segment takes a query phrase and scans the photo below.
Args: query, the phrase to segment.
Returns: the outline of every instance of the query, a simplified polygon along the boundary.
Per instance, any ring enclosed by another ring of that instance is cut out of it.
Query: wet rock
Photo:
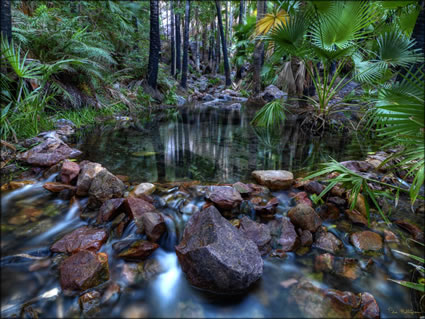
[[[306,192],[318,195],[322,194],[321,193],[325,188],[325,186],[316,181],[310,181],[310,182],[304,185],[304,189]]]
[[[274,85],[270,84],[272,85],[267,86],[263,92],[259,95],[267,102],[270,102],[275,100],[285,98],[287,97],[287,93],[286,93],[282,91]]]
[[[87,196],[91,185],[92,181],[97,174],[104,169],[99,163],[93,163],[88,161],[84,161],[80,163],[80,165],[81,169],[78,178],[76,186],[77,186],[76,194],[79,196]]]
[[[199,211],[199,207],[191,203],[189,203],[181,208],[180,207],[180,212],[187,215],[192,215],[197,212]]]
[[[34,222],[38,220],[39,218],[43,213],[43,211],[39,209],[37,209],[33,207],[25,207],[17,214],[8,219],[8,223],[12,225],[21,225],[26,223],[30,221]]]
[[[71,199],[75,194],[75,189],[73,190],[69,189],[65,189],[60,192],[59,191],[58,197],[59,199],[66,200],[66,201],[71,200]]]
[[[257,246],[261,254],[264,255],[268,253],[271,249],[270,245],[271,239],[270,231],[266,225],[258,223],[252,220],[246,216],[239,220],[239,229],[244,236],[249,239],[253,241]]]
[[[363,195],[359,193],[355,204],[355,209],[361,213],[362,215],[366,217],[367,215],[366,205],[364,196]],[[348,204],[351,205],[354,200],[354,196],[349,192],[347,192],[347,194]]]
[[[347,201],[340,197],[332,196],[327,199],[327,202],[335,205],[335,206],[343,208],[347,203]]]
[[[320,272],[324,272],[329,273],[333,271],[334,260],[334,256],[328,253],[323,254],[315,256],[315,261],[314,265],[315,271]]]
[[[252,175],[259,184],[266,186],[273,190],[288,189],[292,185],[294,177],[292,173],[284,170],[258,170],[252,172]]]
[[[355,318],[377,319],[380,318],[380,309],[373,295],[369,293],[365,292],[361,294],[361,304],[359,312],[356,314]]]
[[[140,263],[138,268],[140,273],[140,277],[144,280],[148,281],[151,280],[164,271],[164,270],[160,263],[157,259],[150,258]]]
[[[424,234],[421,230],[420,228],[413,224],[403,220],[395,220],[394,223],[398,226],[407,231],[412,235],[413,239],[418,240],[416,241],[424,242]]]
[[[155,185],[154,185],[150,183],[140,183],[132,192],[132,196],[137,197],[141,197],[141,195],[150,195],[154,192],[156,188]]]
[[[44,184],[43,187],[44,188],[51,192],[58,193],[64,190],[68,190],[75,191],[77,187],[66,184],[64,184],[56,182],[48,182]]]
[[[166,230],[165,222],[162,214],[154,212],[147,212],[142,214],[140,218],[135,218],[136,225],[138,229],[145,232],[149,240],[156,242]]]
[[[28,185],[34,184],[35,182],[36,181],[29,180],[27,181],[10,181],[9,183],[2,185],[1,190],[2,191],[10,190],[14,190],[25,186]]]
[[[263,270],[263,261],[255,243],[241,236],[238,230],[225,219],[221,215],[215,207],[211,206],[206,209],[193,215],[188,222],[185,228],[182,240],[176,248],[176,252],[183,271],[184,271],[188,280],[193,286],[213,292],[222,293],[232,293],[242,291],[247,288],[261,277]]]
[[[343,197],[346,190],[343,188],[338,186],[334,186],[330,191],[330,193],[332,196],[339,197]]]
[[[293,251],[297,248],[298,248],[300,242],[294,226],[291,222],[289,218],[285,217],[283,217],[281,221],[281,234],[279,239],[278,242],[282,247],[280,248],[284,251]]]
[[[72,254],[82,250],[98,251],[101,247],[106,241],[108,237],[108,235],[106,231],[102,229],[98,229],[84,226],[77,229],[66,235],[52,245],[50,249],[53,252],[64,252]]]
[[[270,200],[264,205],[254,205],[253,207],[256,212],[264,217],[271,215],[271,217],[275,214],[276,210],[277,205],[278,207],[279,201],[276,197],[275,197]]]
[[[118,256],[124,259],[129,260],[143,260],[150,256],[159,246],[158,244],[154,243],[144,240],[138,240],[131,244],[130,247],[120,252]]]
[[[302,281],[296,286],[292,288],[291,295],[304,317],[319,318],[351,318],[352,311],[360,306],[360,298],[356,295],[348,291],[341,291],[333,289],[322,289],[316,286],[312,282],[306,281]]]
[[[351,233],[350,239],[351,243],[358,249],[362,251],[376,251],[382,249],[383,243],[382,244],[382,239],[380,235],[374,232],[370,231],[363,231],[359,232],[356,232],[352,234]]]
[[[215,204],[219,208],[225,210],[229,210],[238,206],[239,206],[242,201],[242,197],[241,197],[240,193],[230,186],[211,186],[207,194],[207,198]]]
[[[117,283],[111,283],[103,294],[102,297],[101,302],[102,304],[109,303],[113,303],[114,301],[118,300],[121,288]]]
[[[312,201],[309,198],[307,193],[306,192],[302,192],[294,193],[292,192],[288,195],[295,200],[296,204],[303,204],[312,207],[313,205]]]
[[[345,213],[348,218],[354,223],[360,224],[366,226],[367,226],[367,219],[359,212],[355,210],[353,210],[347,209],[349,210],[345,210]]]
[[[367,172],[374,169],[374,166],[369,163],[366,161],[361,161],[349,160],[351,161],[346,161],[339,163],[341,164],[350,170],[357,173],[362,172]]]
[[[64,260],[60,266],[60,283],[63,290],[68,291],[73,291],[78,290],[82,291],[96,286],[109,279],[108,256],[104,253],[96,253],[89,251],[81,251]]]
[[[391,231],[386,229],[384,231],[384,241],[388,243],[389,243],[393,242],[398,243],[399,241],[398,237]]]
[[[333,254],[337,253],[342,247],[343,245],[341,241],[334,235],[332,233],[325,231],[321,230],[317,232],[313,246],[313,247],[318,248],[324,250]]]
[[[93,179],[90,186],[89,192],[90,199],[94,199],[97,204],[100,204],[111,198],[118,198],[123,196],[125,188],[125,186],[123,182],[107,170],[105,169],[99,172]]]
[[[115,198],[107,200],[103,203],[99,210],[97,222],[99,223],[111,221],[112,220],[119,214],[125,200],[124,198]]]
[[[137,219],[141,217],[144,213],[151,212],[155,211],[155,206],[154,206],[150,203],[142,199],[136,198],[131,196],[126,198],[124,204],[128,213],[131,218],[136,220]]]
[[[80,308],[83,313],[86,317],[91,317],[95,315],[96,313],[100,311],[100,293],[97,291],[91,291],[86,293],[79,297],[79,302]]]
[[[311,232],[307,230],[303,230],[300,235],[301,246],[311,246],[313,242],[313,236]]]
[[[336,275],[343,277],[350,280],[354,280],[358,278],[360,276],[361,272],[360,266],[358,260],[353,258],[340,258],[335,260],[335,262],[334,266]]]
[[[334,220],[338,219],[340,215],[340,211],[338,207],[331,203],[327,203],[324,205],[320,206],[317,210],[319,217],[323,220]]]
[[[65,159],[77,157],[83,153],[76,149],[71,148],[66,144],[56,135],[52,134],[53,135],[49,136],[40,144],[23,153],[18,154],[17,159],[28,163],[33,165],[40,166],[51,166]]]
[[[307,230],[311,232],[315,232],[322,223],[322,221],[313,208],[303,204],[298,204],[297,206],[290,209],[288,213],[288,216],[293,224],[298,227]]]
[[[70,184],[72,180],[74,180],[78,175],[80,171],[80,166],[76,163],[68,160],[64,160],[61,170],[61,181],[66,184]]]

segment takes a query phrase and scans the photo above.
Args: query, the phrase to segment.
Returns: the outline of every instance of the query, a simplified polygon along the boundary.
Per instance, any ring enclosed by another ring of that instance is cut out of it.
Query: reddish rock
[[[206,197],[215,204],[219,209],[228,210],[239,206],[242,201],[242,198],[239,192],[230,186],[211,186]]]
[[[135,219],[136,225],[138,229],[145,232],[149,240],[156,242],[166,230],[165,222],[162,214],[154,212],[148,212],[142,214],[140,219],[138,218]]]
[[[315,271],[320,272],[326,272],[328,273],[333,271],[334,257],[334,256],[328,253],[324,253],[326,254],[317,255],[315,258],[315,263],[314,265]]]
[[[333,254],[337,253],[343,246],[342,242],[334,235],[332,233],[325,231],[322,230],[317,232],[315,240],[313,247],[321,249]]]
[[[86,293],[79,297],[79,302],[80,308],[85,315],[91,317],[95,314],[100,311],[99,304],[100,306],[100,298],[101,296],[99,292],[94,290]]]
[[[344,208],[346,206],[347,202],[344,198],[338,197],[336,196],[332,196],[328,198],[327,203],[330,203],[338,207]]]
[[[125,199],[123,198],[115,198],[108,200],[103,203],[99,210],[97,221],[98,223],[107,222],[113,220],[120,212],[120,208],[121,208],[123,204]]]
[[[301,246],[311,246],[313,242],[313,236],[311,232],[307,230],[303,230],[300,236]]]
[[[250,186],[241,182],[237,182],[232,185],[235,190],[239,192],[242,196],[247,195],[249,195],[253,190]]]
[[[135,220],[140,218],[144,213],[151,212],[155,211],[156,209],[152,204],[142,199],[133,197],[127,197],[124,203],[126,209],[130,217]]]
[[[58,193],[64,190],[68,190],[75,191],[76,189],[76,187],[71,185],[54,182],[48,182],[44,184],[43,187],[44,188],[51,192]]]
[[[353,280],[357,279],[360,275],[361,273],[361,269],[358,260],[353,258],[341,258],[336,260],[334,265],[335,271],[337,275],[348,279]]]
[[[334,186],[330,191],[330,194],[333,196],[338,197],[342,197],[340,198],[344,197],[344,194],[346,190],[343,188],[338,186]]]
[[[281,223],[281,234],[278,243],[282,246],[282,250],[285,251],[293,251],[297,248],[298,248],[300,242],[299,240],[296,232],[294,226],[289,219],[290,218],[283,217]]]
[[[64,252],[72,254],[82,250],[98,251],[101,247],[106,241],[108,237],[108,235],[106,231],[102,229],[97,229],[85,226],[77,228],[77,229],[66,235],[52,245],[50,249],[53,252]]]
[[[303,204],[312,207],[313,205],[312,201],[309,198],[307,193],[306,192],[302,192],[294,193],[290,192],[289,196],[294,199],[297,204]]]
[[[96,253],[89,251],[81,251],[65,259],[60,266],[60,283],[63,290],[68,291],[73,291],[78,290],[82,291],[96,286],[108,280],[109,278],[108,256],[104,253]]]
[[[270,245],[271,239],[270,231],[268,227],[264,224],[258,223],[245,216],[240,220],[239,227],[240,232],[247,238],[253,241],[257,246],[261,254],[264,255],[270,251],[271,247]]]
[[[150,256],[159,246],[158,244],[154,243],[144,240],[138,240],[131,244],[130,247],[120,252],[118,256],[124,259],[129,260],[143,260]]]
[[[384,231],[384,241],[388,243],[394,242],[398,243],[399,241],[398,237],[391,231],[390,231],[386,229]]]
[[[325,186],[316,181],[310,181],[310,182],[304,185],[304,190],[309,193],[313,194],[320,195],[321,193],[325,188]]]
[[[370,231],[360,231],[362,232],[358,232],[351,234],[350,239],[352,244],[358,249],[362,251],[374,251],[382,249],[383,244],[382,239],[380,235],[374,232]]]
[[[416,241],[424,242],[424,234],[421,230],[420,228],[413,224],[406,221],[400,220],[395,220],[394,223],[398,226],[407,231],[412,235],[413,239],[418,240]]]
[[[252,175],[260,185],[263,185],[273,190],[288,189],[292,185],[294,178],[292,173],[288,171],[282,170],[258,170],[252,172]]]
[[[90,199],[97,201],[100,205],[107,200],[113,198],[118,198],[124,195],[125,186],[123,182],[107,170],[106,169],[99,171],[92,180],[88,194],[89,192]]]
[[[97,174],[103,170],[106,170],[98,163],[94,163],[87,161],[82,161],[80,164],[80,169],[81,167],[80,173],[77,180],[77,189],[76,194],[79,196],[87,196],[91,185],[92,181]]]
[[[366,226],[368,225],[367,220],[361,213],[356,210],[352,210],[348,209],[349,210],[345,210],[345,213],[350,220],[354,223],[360,224]]]
[[[288,216],[294,225],[303,229],[308,230],[311,232],[315,232],[322,222],[320,218],[314,210],[314,209],[306,205],[299,204],[295,207],[291,208],[289,212],[288,211]]]
[[[366,292],[361,294],[361,306],[360,310],[355,316],[355,318],[376,319],[380,318],[380,309],[374,297],[369,293]]]
[[[293,187],[296,188],[305,188],[303,187],[311,181],[308,180],[304,180],[304,178],[300,177],[301,178],[296,178],[294,181]]]
[[[326,203],[316,208],[316,211],[319,216],[321,219],[322,220],[335,220],[339,218],[340,212],[340,211],[334,204],[330,203]]]
[[[257,213],[264,216],[265,215],[271,215],[275,214],[276,210],[277,205],[278,207],[279,201],[276,197],[275,197],[270,200],[264,205],[254,205],[254,209],[256,212]]]
[[[66,184],[70,184],[72,180],[74,180],[78,175],[80,171],[80,166],[76,163],[68,160],[64,160],[61,170],[61,181]]]

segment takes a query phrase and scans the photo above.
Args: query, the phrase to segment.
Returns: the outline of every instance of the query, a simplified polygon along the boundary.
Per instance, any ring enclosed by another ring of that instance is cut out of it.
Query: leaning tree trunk
[[[171,75],[174,76],[176,72],[176,63],[175,44],[175,33],[174,16],[173,3],[171,0],[170,4],[170,8],[171,24]]]
[[[12,39],[12,28],[11,7],[11,1],[9,0],[2,0],[1,3],[1,14],[0,18],[1,24],[1,34],[5,40],[6,38],[9,43],[10,43]]]
[[[181,87],[185,89],[187,88],[187,80],[188,62],[189,40],[189,36],[190,14],[190,0],[186,0],[185,13],[184,35],[183,56],[182,74],[181,83]]]
[[[262,41],[257,41],[254,51],[253,56],[253,63],[254,67],[253,78],[253,89],[254,93],[259,93],[261,90],[261,77],[260,75],[262,63],[262,57],[264,49],[264,45]],[[256,21],[258,22],[264,16],[265,10],[264,11],[265,6],[262,0],[257,0],[257,17]]]
[[[149,50],[148,73],[148,84],[154,89],[156,89],[157,85],[158,70],[160,50],[160,40],[159,17],[158,0],[150,0],[150,43]]]
[[[175,29],[176,35],[175,33],[176,43],[176,71],[175,76],[177,80],[177,75],[180,73],[181,69],[181,34],[180,29],[181,31],[180,13],[177,13],[175,16]],[[177,3],[180,4],[180,2]]]
[[[221,37],[222,50],[223,54],[223,59],[225,72],[226,86],[232,85],[231,84],[230,73],[229,60],[228,62],[227,50],[226,39],[224,35],[224,33],[221,14],[220,2],[221,1],[217,0],[215,1],[217,10],[217,14],[219,29]]]

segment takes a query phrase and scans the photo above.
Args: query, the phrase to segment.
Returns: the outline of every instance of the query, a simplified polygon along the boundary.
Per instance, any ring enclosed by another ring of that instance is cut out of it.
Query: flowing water
[[[362,229],[344,220],[325,224],[344,244],[344,248],[339,255],[358,259],[363,266],[372,258],[375,266],[370,270],[363,270],[360,278],[354,281],[314,272],[314,257],[322,252],[312,248],[307,252],[290,253],[283,259],[267,256],[264,260],[264,275],[245,295],[223,297],[211,295],[195,289],[188,284],[178,262],[173,248],[181,238],[183,229],[193,210],[203,207],[206,187],[193,185],[184,191],[178,188],[160,188],[153,196],[166,220],[167,232],[159,239],[160,247],[146,261],[138,263],[125,262],[117,257],[113,247],[117,242],[146,238],[137,232],[134,222],[128,225],[119,239],[112,234],[101,250],[109,255],[110,281],[97,288],[103,293],[102,302],[94,316],[103,317],[301,317],[302,313],[291,300],[289,291],[281,283],[287,280],[308,278],[325,287],[356,292],[368,292],[374,295],[380,307],[382,318],[416,317],[401,310],[412,311],[410,290],[386,280],[390,278],[407,280],[412,267],[407,264],[407,259],[392,252],[391,247],[420,254],[415,246],[407,247],[408,241],[403,240],[400,245],[386,246],[383,253],[368,255],[357,253],[349,243],[346,233]],[[77,146],[85,152],[82,158],[101,163],[115,174],[128,175],[133,182],[187,180],[199,180],[209,182],[249,181],[253,169],[287,169],[297,172],[309,171],[329,155],[339,160],[361,158],[370,150],[367,141],[345,136],[329,138],[315,139],[303,132],[293,123],[287,123],[281,137],[255,132],[249,124],[249,119],[237,112],[201,111],[192,109],[182,114],[177,121],[165,122],[147,134],[128,129],[115,130],[109,126],[91,129],[81,136]],[[52,243],[65,234],[81,226],[95,223],[94,219],[80,219],[80,213],[87,200],[83,198],[76,202],[60,199],[42,187],[44,182],[55,180],[56,174],[46,179],[39,177],[37,183],[2,194],[1,317],[8,317],[24,313],[28,316],[37,312],[42,317],[80,317],[78,296],[66,296],[61,291],[58,275],[58,267],[64,254],[53,254],[48,250]],[[295,205],[288,195],[289,191],[273,192],[279,200],[277,216],[284,216],[290,207]],[[113,284],[120,285],[120,292],[114,292]]]

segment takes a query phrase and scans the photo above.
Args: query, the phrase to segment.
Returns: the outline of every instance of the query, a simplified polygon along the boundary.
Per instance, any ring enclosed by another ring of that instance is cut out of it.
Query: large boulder
[[[304,230],[308,230],[313,233],[315,232],[322,223],[322,221],[313,208],[304,204],[298,204],[298,205],[290,209],[288,213],[288,216],[293,224],[298,227]]]
[[[281,234],[279,239],[278,242],[281,246],[282,251],[294,251],[299,246],[300,242],[294,226],[291,222],[289,218],[285,217],[283,217],[281,221]]]
[[[120,210],[123,205],[125,199],[123,198],[115,198],[107,200],[103,203],[99,210],[97,221],[98,223],[107,222],[113,220],[120,212]]]
[[[80,164],[81,170],[79,175],[78,178],[76,186],[77,186],[76,194],[79,196],[87,196],[92,182],[94,178],[100,171],[104,170],[104,169],[101,164],[87,161],[82,161]]]
[[[66,184],[69,184],[73,179],[77,177],[80,171],[80,166],[76,163],[68,160],[64,160],[61,170],[61,181]]]
[[[293,174],[291,172],[283,170],[258,170],[252,172],[252,175],[256,180],[259,184],[266,186],[273,190],[288,189],[292,185],[294,178]]]
[[[82,291],[96,286],[108,280],[109,278],[108,256],[104,253],[96,253],[89,251],[81,251],[64,260],[60,266],[60,283],[63,290],[68,291]]]
[[[211,186],[207,194],[207,198],[215,204],[219,208],[225,210],[229,210],[235,207],[239,206],[242,201],[242,198],[239,192],[234,188],[230,186]]]
[[[248,216],[244,216],[240,221],[239,229],[243,235],[254,242],[257,246],[261,254],[264,255],[270,251],[271,247],[270,248],[271,237],[269,228],[264,224],[258,223],[252,220]]]
[[[287,97],[287,93],[286,93],[282,91],[274,85],[272,84],[268,86],[267,86],[263,92],[259,95],[267,102],[270,102],[274,100],[285,98]]]
[[[17,159],[28,163],[33,165],[42,166],[52,166],[65,159],[77,157],[83,153],[76,149],[71,148],[60,139],[58,135],[55,133],[47,136],[43,142],[27,151],[18,155]]]
[[[64,252],[72,254],[82,250],[98,251],[107,239],[108,235],[106,231],[102,229],[98,229],[85,226],[78,228],[63,237],[59,240],[54,243],[50,248],[52,252]]]
[[[321,249],[330,253],[334,254],[338,252],[342,249],[343,245],[343,243],[333,234],[322,229],[316,233],[315,236],[315,241],[313,245],[313,247]]]
[[[144,231],[150,241],[156,242],[166,230],[166,227],[164,219],[161,213],[152,212],[148,212],[141,215],[140,221],[136,221],[136,226]]]
[[[194,214],[188,222],[185,228],[182,240],[176,248],[176,252],[183,271],[184,271],[189,282],[195,287],[217,293],[234,293],[243,291],[256,281],[262,276],[263,268],[263,261],[256,244],[252,241],[241,235],[239,231],[228,221],[224,218],[213,205],[202,211]]]
[[[105,169],[99,172],[93,179],[88,192],[92,203],[96,203],[94,204],[97,205],[101,204],[107,200],[113,198],[118,198],[124,196],[125,187],[124,183],[118,178],[107,170]]]

